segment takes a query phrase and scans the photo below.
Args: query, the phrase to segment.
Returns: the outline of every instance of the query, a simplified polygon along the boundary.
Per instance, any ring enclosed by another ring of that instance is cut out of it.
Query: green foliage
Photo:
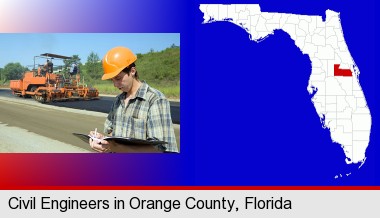
[[[80,60],[79,55],[74,55],[70,58],[72,59],[67,59],[63,60],[64,64],[65,64],[65,68],[70,68],[73,63],[77,63],[79,66],[81,63],[81,58]]]
[[[162,92],[167,98],[172,99],[180,99],[180,86],[179,84],[163,85],[157,85],[153,83],[149,83],[150,86]]]
[[[7,80],[4,74],[4,69],[2,68],[0,68],[0,87],[3,87],[7,82]]]
[[[170,47],[162,51],[155,51],[152,49],[146,54],[137,53],[136,68],[139,74],[140,80],[144,80],[151,86],[163,92],[168,98],[179,98],[180,76],[180,47],[173,44]],[[93,86],[99,89],[100,93],[105,94],[117,94],[121,92],[114,87],[112,81],[101,81],[101,77],[103,73],[102,65],[98,54],[91,52],[90,53],[85,64],[81,64],[81,60],[78,55],[73,55],[71,59],[63,60],[64,64],[64,69],[60,72],[67,75],[71,66],[74,62],[78,64],[79,71],[81,76],[81,81],[89,85],[94,84]],[[0,67],[0,82],[15,79],[20,79],[27,68],[23,67],[18,63],[8,63],[2,70]]]
[[[162,92],[167,98],[174,99],[179,99],[180,97],[180,88],[179,84],[175,85],[158,85],[154,83],[148,83],[150,86]],[[98,81],[94,87],[98,89],[99,93],[104,94],[111,94],[115,95],[120,94],[120,90],[114,87],[112,81],[108,80],[104,81]]]
[[[103,73],[102,65],[99,57],[97,53],[91,52],[89,56],[87,57],[87,61],[83,70],[85,71],[83,73],[89,78],[91,78],[91,81],[95,81],[100,79]]]
[[[17,80],[21,78],[24,72],[28,70],[28,68],[24,67],[19,63],[8,63],[4,68],[1,73],[1,76],[5,78],[7,80]]]
[[[159,52],[152,52],[142,55],[136,62],[136,67],[139,73],[140,79],[147,81],[150,85],[152,83],[161,86],[175,85],[179,84],[180,76],[180,47],[171,45],[171,47]]]
[[[180,47],[173,44],[171,47],[159,52],[154,52],[152,48],[148,54],[136,54],[138,59],[136,62],[136,68],[139,74],[140,80],[144,80],[151,86],[159,90],[164,93],[166,97],[171,98],[179,98],[180,88]],[[117,94],[121,92],[113,87],[113,83],[109,81],[101,81],[92,81],[97,84],[93,86],[99,89],[99,93],[106,94]]]
[[[63,68],[62,73],[63,73],[67,75],[69,74],[69,71],[73,63],[77,63],[78,67],[78,69],[80,69],[81,63],[81,58],[80,60],[79,55],[74,55],[70,58],[72,59],[67,59],[63,60],[64,64],[64,70]]]
[[[104,80],[102,80],[98,81],[94,87],[98,89],[99,93],[104,94],[112,94],[117,95],[115,94],[120,94],[120,91],[113,85],[112,81],[108,80],[102,81]]]

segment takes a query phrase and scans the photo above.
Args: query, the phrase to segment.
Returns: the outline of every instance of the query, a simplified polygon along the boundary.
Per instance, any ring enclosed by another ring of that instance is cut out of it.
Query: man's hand
[[[90,136],[92,137],[89,139],[89,143],[92,149],[98,152],[105,153],[105,152],[122,153],[162,153],[162,151],[157,149],[155,146],[151,145],[140,145],[142,144],[136,145],[132,145],[120,144],[113,140],[109,141],[103,140],[105,136],[101,134],[96,131],[90,131],[89,137]]]
[[[104,140],[103,141],[104,135],[101,134],[91,130],[89,135],[93,137],[89,139],[89,143],[92,149],[98,152],[103,152],[101,153],[107,152],[110,150],[110,146],[108,141]]]

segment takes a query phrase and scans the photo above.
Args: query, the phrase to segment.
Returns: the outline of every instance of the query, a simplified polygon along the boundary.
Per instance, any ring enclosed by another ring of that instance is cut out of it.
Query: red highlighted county
[[[341,76],[348,77],[352,77],[352,71],[349,69],[342,69],[338,68],[340,67],[340,64],[334,64],[334,76]]]

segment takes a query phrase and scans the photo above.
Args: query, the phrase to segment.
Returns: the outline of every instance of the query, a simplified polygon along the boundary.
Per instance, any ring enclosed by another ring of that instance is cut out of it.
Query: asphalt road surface
[[[71,102],[60,102],[61,107],[57,107],[56,103],[50,105],[40,103],[32,99],[25,99],[13,96],[9,90],[4,89],[0,89],[0,131],[3,135],[0,145],[0,152],[76,152],[87,152],[92,151],[87,143],[83,142],[71,133],[75,132],[80,133],[86,133],[94,129],[103,130],[103,123],[108,113],[89,111],[82,108],[82,110],[64,107],[64,103],[76,105],[82,105],[80,103],[93,105],[93,107],[98,106],[100,110],[104,110],[100,105],[107,105],[107,101],[112,101],[111,96],[101,100],[87,101],[81,102],[77,101]],[[175,124],[174,126],[178,146],[180,142],[179,125]],[[96,101],[98,104],[91,104]]]
[[[15,140],[19,138],[24,138],[26,133],[33,133],[38,136],[68,144],[90,151],[89,145],[85,143],[73,135],[74,132],[83,133],[87,133],[94,128],[103,129],[102,125],[104,122],[106,114],[102,113],[87,112],[87,115],[85,111],[75,110],[78,112],[70,112],[74,109],[66,109],[57,110],[57,107],[54,107],[46,105],[39,105],[32,102],[26,103],[21,101],[25,99],[22,99],[14,101],[0,99],[0,120],[2,132],[7,131],[14,135],[9,139],[13,141],[6,142],[2,139],[0,145],[7,146],[6,151],[13,151],[28,152],[28,150],[20,150],[8,148],[9,145],[15,144],[15,146],[27,146],[28,144],[32,147],[41,146],[41,142],[37,138],[33,137],[28,141],[24,141],[20,142]],[[59,149],[56,150],[52,149],[51,152],[63,152]],[[57,143],[50,141],[51,146],[53,146]],[[10,127],[14,131],[8,131]]]
[[[48,103],[46,104],[61,107],[71,108],[97,112],[108,113],[110,109],[115,98],[114,96],[101,96],[99,100],[81,101],[76,101],[54,102]],[[175,124],[180,124],[180,103],[175,101],[170,101],[171,109],[172,122]],[[13,96],[11,90],[7,89],[1,89],[0,94],[0,96],[8,97],[18,99],[21,97]],[[27,97],[26,101],[35,101],[32,99]]]

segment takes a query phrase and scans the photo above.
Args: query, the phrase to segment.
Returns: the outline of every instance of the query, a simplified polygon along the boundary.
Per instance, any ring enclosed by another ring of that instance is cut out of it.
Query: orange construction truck
[[[61,101],[75,99],[82,100],[99,99],[99,93],[97,89],[88,87],[86,84],[81,84],[77,77],[73,78],[66,79],[63,74],[54,73],[52,65],[47,66],[42,69],[40,66],[37,70],[34,66],[34,70],[25,72],[20,80],[10,80],[10,89],[12,90],[13,94],[22,97],[31,97],[38,101],[43,103],[47,102],[56,101]],[[68,57],[49,53],[45,53],[35,57],[39,57],[61,59],[69,59],[72,57]]]

